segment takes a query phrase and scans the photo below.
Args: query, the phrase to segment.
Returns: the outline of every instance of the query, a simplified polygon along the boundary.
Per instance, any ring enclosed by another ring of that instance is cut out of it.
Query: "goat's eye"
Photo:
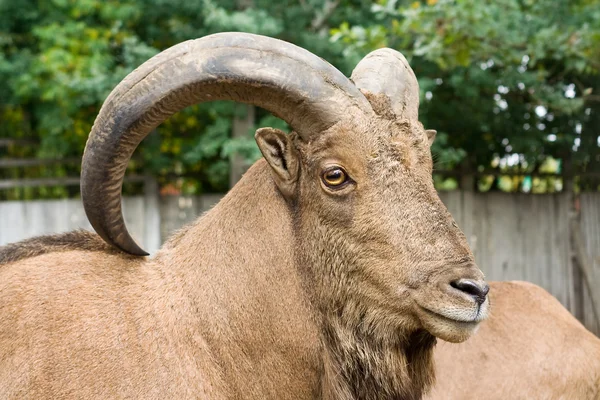
[[[323,182],[329,187],[335,188],[340,186],[348,181],[348,176],[346,172],[342,168],[338,167],[334,167],[325,171],[322,176]]]

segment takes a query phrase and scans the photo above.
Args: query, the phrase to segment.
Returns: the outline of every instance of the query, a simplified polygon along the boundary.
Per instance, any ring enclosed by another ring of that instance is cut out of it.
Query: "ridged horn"
[[[371,52],[358,63],[351,76],[352,80],[359,89],[375,94],[384,94],[390,101],[391,110],[397,117],[417,121],[418,117],[419,99],[419,86],[415,75],[406,58],[398,51],[388,48],[383,48]]]
[[[97,117],[87,142],[82,161],[81,192],[86,214],[94,229],[107,242],[132,255],[148,255],[132,239],[125,226],[121,206],[121,188],[127,164],[139,143],[155,128],[171,115],[193,104],[216,100],[232,100],[263,107],[284,120],[306,141],[342,120],[358,113],[373,114],[371,106],[359,90],[340,72],[324,60],[305,50],[289,43],[258,35],[239,33],[221,33],[175,45],[152,58],[131,73],[113,90],[104,103]]]

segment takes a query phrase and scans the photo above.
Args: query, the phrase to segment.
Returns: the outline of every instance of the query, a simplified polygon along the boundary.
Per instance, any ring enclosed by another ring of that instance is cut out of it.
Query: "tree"
[[[400,50],[408,57],[420,81],[422,92],[422,118],[427,126],[438,129],[442,139],[437,149],[444,161],[452,166],[462,161],[472,169],[490,168],[502,158],[528,172],[537,170],[549,156],[574,159],[581,170],[591,162],[590,154],[598,154],[598,127],[586,123],[600,112],[596,91],[600,63],[600,2],[592,0],[571,1],[563,0],[503,0],[489,1],[467,0],[434,0],[407,2],[389,0],[373,5],[374,23],[363,25],[342,24],[332,32],[334,40],[344,42],[352,52],[362,54],[379,47],[388,46]],[[581,146],[586,137],[586,147]]]
[[[350,70],[343,53],[343,45],[329,42],[328,21],[333,15],[337,15],[336,25],[359,14],[353,7],[343,11],[338,2],[324,4],[316,0],[285,4],[266,1],[235,1],[129,0],[125,1],[65,0],[11,2],[0,0],[0,45],[2,52],[0,61],[0,92],[5,100],[0,106],[1,119],[0,136],[38,138],[41,144],[35,155],[49,158],[79,156],[98,110],[111,89],[129,72],[154,54],[179,42],[222,31],[243,31],[273,36],[296,43]],[[163,185],[173,184],[176,190],[193,193],[205,191],[225,191],[228,185],[229,156],[237,152],[251,162],[260,156],[250,134],[258,126],[268,125],[285,128],[284,123],[262,110],[257,113],[257,124],[251,128],[245,137],[230,139],[235,108],[231,102],[219,102],[190,107],[171,118],[143,143],[136,159],[131,166],[132,170],[148,169],[158,175]],[[13,177],[38,175],[46,173],[62,175],[78,173],[75,169],[62,166],[42,169],[0,171]],[[11,148],[8,155],[14,157],[26,155],[20,148]],[[358,8],[368,10],[368,1]],[[63,197],[64,191],[60,190],[54,194]]]
[[[244,31],[272,36],[297,44],[330,61],[348,76],[358,61],[371,50],[385,46],[396,48],[408,57],[420,81],[422,93],[421,117],[426,126],[439,131],[434,147],[438,168],[486,169],[497,166],[536,172],[552,159],[571,160],[579,170],[600,170],[598,138],[600,43],[600,8],[598,0],[499,0],[495,1],[453,0],[402,1],[310,0],[275,2],[268,0],[205,0],[194,2],[179,0],[48,0],[0,1],[0,137],[36,137],[41,143],[37,150],[16,147],[0,150],[10,156],[62,157],[79,156],[97,112],[111,89],[129,72],[156,53],[182,41],[221,31]],[[177,191],[192,193],[227,190],[230,156],[237,152],[250,162],[260,156],[251,136],[256,127],[270,125],[285,129],[285,124],[263,110],[257,110],[255,123],[244,137],[231,138],[232,122],[236,112],[233,103],[220,102],[193,106],[172,117],[144,142],[131,165],[132,171],[151,170],[164,186],[172,183]],[[78,173],[76,166],[0,171],[7,176]],[[65,196],[64,190],[47,196]]]

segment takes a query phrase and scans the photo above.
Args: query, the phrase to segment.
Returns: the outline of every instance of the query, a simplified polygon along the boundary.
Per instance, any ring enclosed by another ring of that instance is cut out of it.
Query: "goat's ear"
[[[430,147],[433,143],[435,139],[437,132],[437,131],[432,129],[428,129],[424,131],[427,135],[429,143],[429,145]]]
[[[271,167],[275,181],[281,192],[285,197],[289,199],[294,195],[299,172],[299,159],[297,151],[292,142],[290,136],[280,130],[272,128],[259,128],[255,134],[255,138],[259,148],[264,157]]]

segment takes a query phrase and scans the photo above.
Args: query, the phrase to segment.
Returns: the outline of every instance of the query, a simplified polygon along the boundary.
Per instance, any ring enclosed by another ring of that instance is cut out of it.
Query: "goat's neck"
[[[259,392],[274,389],[273,382],[279,382],[273,397],[311,398],[318,381],[318,359],[319,338],[314,315],[305,296],[295,264],[293,231],[289,208],[274,184],[269,168],[264,160],[259,160],[220,203],[196,222],[173,236],[157,256],[157,264],[168,274],[178,274],[176,285],[169,291],[181,293],[189,299],[173,308],[180,315],[172,319],[178,322],[187,317],[194,332],[184,332],[185,337],[197,337],[203,339],[200,345],[207,348],[219,371],[219,375],[235,398],[256,398],[248,391],[251,386]],[[264,367],[267,359],[272,367]],[[233,366],[230,360],[237,360]],[[207,356],[199,354],[200,359]]]
[[[320,318],[320,326],[322,354],[322,395],[324,399],[363,400],[376,399],[413,400],[420,399],[429,388],[434,379],[433,349],[436,338],[424,330],[414,331],[395,322],[379,310],[372,308],[349,271],[360,269],[360,265],[353,265],[352,249],[343,248],[348,239],[333,236],[329,230],[330,235],[319,238],[309,243],[299,235],[297,243],[299,259],[297,263],[303,278],[305,290]],[[338,251],[332,255],[333,247]]]

